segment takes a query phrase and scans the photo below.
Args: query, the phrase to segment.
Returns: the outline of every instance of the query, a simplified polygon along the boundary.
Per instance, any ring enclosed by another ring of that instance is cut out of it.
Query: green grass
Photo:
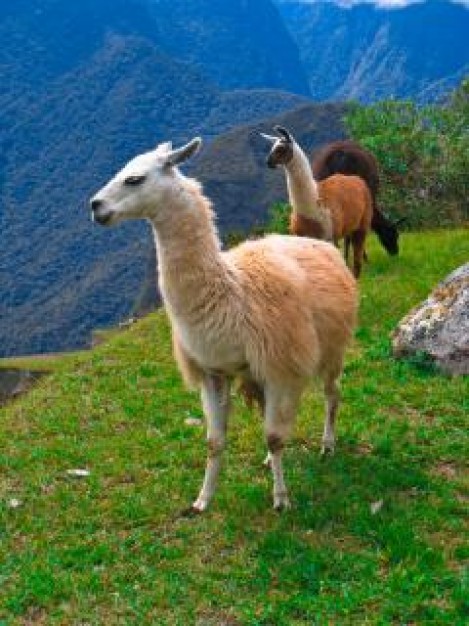
[[[442,377],[422,361],[397,362],[390,355],[389,332],[410,307],[425,297],[432,285],[469,257],[468,232],[462,230],[404,235],[400,258],[389,258],[372,239],[368,247],[370,259],[361,281],[360,325],[346,364],[337,454],[323,462],[319,456],[323,398],[316,392],[304,399],[295,434],[285,454],[285,470],[294,508],[281,516],[271,510],[271,478],[260,467],[265,451],[260,420],[235,399],[225,466],[217,494],[208,513],[193,519],[180,514],[196,495],[203,475],[205,451],[203,428],[184,424],[188,416],[202,416],[198,396],[184,392],[172,358],[168,325],[163,313],[154,314],[85,355],[55,360],[53,370],[32,392],[0,411],[0,624],[92,625],[136,624],[259,626],[353,624],[466,624],[468,619],[467,450],[468,379]],[[67,468],[89,468],[87,479],[68,478]],[[382,500],[382,508],[373,515],[369,505]],[[7,506],[12,497],[22,501],[18,509]]]

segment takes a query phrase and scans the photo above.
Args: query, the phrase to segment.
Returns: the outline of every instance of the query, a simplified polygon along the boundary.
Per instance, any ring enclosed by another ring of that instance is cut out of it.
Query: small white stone
[[[384,503],[383,500],[379,500],[370,504],[370,511],[372,515],[376,515],[381,509],[382,508]]]
[[[12,509],[16,509],[23,505],[22,501],[16,498],[11,498],[8,502],[8,507]]]
[[[70,477],[83,478],[88,477],[90,474],[89,470],[83,469],[70,469],[66,472]]]
[[[202,426],[203,423],[201,419],[199,418],[193,417],[189,417],[185,419],[184,423],[188,426],[196,426],[194,427]]]

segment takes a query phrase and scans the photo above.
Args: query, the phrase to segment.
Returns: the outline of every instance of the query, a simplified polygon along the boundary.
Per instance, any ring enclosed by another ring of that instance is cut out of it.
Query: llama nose
[[[92,211],[96,211],[97,210],[103,205],[103,201],[98,199],[92,199],[90,203]]]

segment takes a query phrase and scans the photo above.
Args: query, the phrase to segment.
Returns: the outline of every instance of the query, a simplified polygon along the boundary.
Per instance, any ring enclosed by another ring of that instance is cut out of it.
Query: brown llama
[[[376,234],[381,244],[390,255],[397,255],[399,251],[399,232],[397,227],[404,219],[393,221],[380,210],[377,203],[377,199],[380,183],[379,168],[377,160],[374,155],[359,144],[351,140],[340,140],[326,145],[313,155],[312,164],[312,169],[315,180],[322,181],[335,174],[355,175],[363,179],[367,184],[371,194],[373,205],[373,213],[371,228]],[[347,258],[347,239],[345,246]]]
[[[337,245],[340,240],[350,239],[353,250],[353,270],[356,277],[360,275],[364,258],[366,237],[371,227],[373,212],[373,206],[371,194],[366,184],[360,177],[337,174],[319,182],[314,179],[309,160],[289,131],[279,125],[274,128],[281,137],[262,135],[274,144],[267,159],[267,165],[272,168],[283,166],[286,173],[289,200],[292,207],[290,218],[290,234],[314,237],[333,241]]]

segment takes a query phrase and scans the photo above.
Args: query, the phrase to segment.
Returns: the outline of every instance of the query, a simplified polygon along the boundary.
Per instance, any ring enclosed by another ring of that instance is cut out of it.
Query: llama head
[[[102,225],[113,225],[127,219],[137,219],[141,218],[156,219],[169,209],[170,199],[175,190],[179,189],[182,175],[178,170],[177,166],[188,159],[199,150],[202,140],[197,137],[184,146],[176,149],[172,148],[171,142],[161,143],[155,150],[139,155],[134,158],[121,170],[99,191],[94,195],[90,202],[93,220]]]
[[[394,256],[399,254],[399,232],[398,227],[401,223],[405,222],[405,218],[400,218],[399,220],[393,221],[381,211],[374,213],[372,226],[376,226],[374,229],[381,243],[388,253],[389,255]]]
[[[282,126],[277,125],[273,129],[281,136],[274,136],[260,133],[262,137],[271,143],[272,147],[266,161],[268,167],[273,168],[280,166],[286,166],[293,159],[296,143],[290,132]]]

